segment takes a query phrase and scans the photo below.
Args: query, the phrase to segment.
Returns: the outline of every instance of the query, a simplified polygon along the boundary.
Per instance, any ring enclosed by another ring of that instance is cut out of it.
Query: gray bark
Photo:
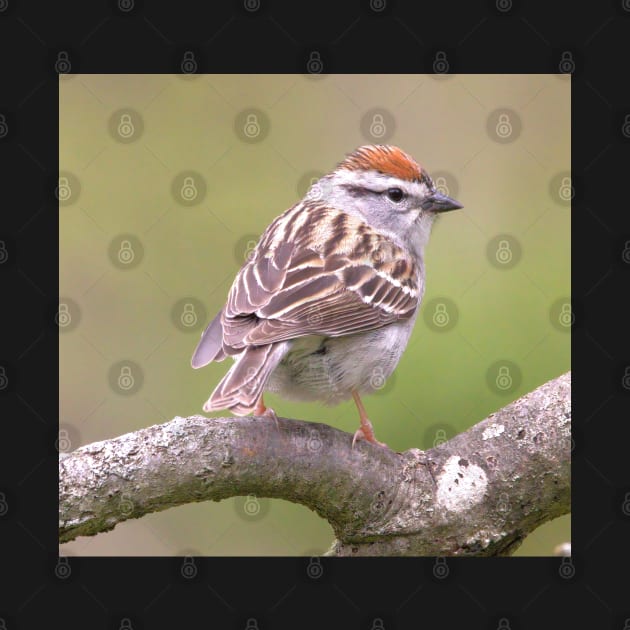
[[[279,418],[278,426],[269,418],[237,418],[176,417],[172,421],[85,446],[60,457],[59,541],[63,542],[109,530],[122,521],[190,502],[222,499],[242,495],[285,499],[311,508],[331,524],[337,538],[328,554],[342,556],[384,555],[479,556],[508,555],[539,525],[570,511],[571,384],[569,372],[545,384],[443,444],[424,452],[414,448],[401,453],[360,441],[351,449],[352,436],[326,425]]]

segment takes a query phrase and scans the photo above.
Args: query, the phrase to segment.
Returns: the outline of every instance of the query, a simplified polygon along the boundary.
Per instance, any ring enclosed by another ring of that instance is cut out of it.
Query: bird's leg
[[[352,394],[360,416],[360,428],[355,433],[352,442],[352,446],[354,449],[355,441],[363,439],[377,445],[389,448],[385,443],[376,440],[371,422],[368,417],[365,409],[357,391],[352,390]]]
[[[263,398],[262,394],[257,402],[254,411],[254,415],[257,416],[267,417],[273,419],[276,425],[276,428],[279,429],[278,419],[277,415],[273,409],[265,406]]]

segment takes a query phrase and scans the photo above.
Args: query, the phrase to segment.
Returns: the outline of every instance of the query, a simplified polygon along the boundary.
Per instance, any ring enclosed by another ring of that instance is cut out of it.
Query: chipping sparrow
[[[236,276],[225,305],[204,331],[190,363],[195,369],[231,355],[235,362],[203,406],[204,411],[227,409],[238,415],[265,414],[275,418],[275,413],[263,404],[263,390],[273,391],[289,399],[322,401],[332,405],[353,396],[359,412],[360,426],[352,440],[363,439],[379,444],[358,394],[372,392],[393,372],[408,342],[425,288],[424,249],[437,213],[462,207],[458,202],[438,192],[428,174],[412,158],[397,147],[378,145],[361,146],[310,188],[302,200],[271,222],[261,237],[253,253]]]

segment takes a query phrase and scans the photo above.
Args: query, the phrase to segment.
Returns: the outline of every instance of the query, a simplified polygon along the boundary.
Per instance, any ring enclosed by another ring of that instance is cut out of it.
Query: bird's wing
[[[412,316],[422,296],[417,266],[412,256],[385,236],[354,216],[312,203],[306,211],[293,208],[273,222],[262,237],[256,249],[256,255],[241,268],[233,284],[221,316],[223,352],[234,355],[247,346],[268,344],[311,334],[333,337],[367,331]]]

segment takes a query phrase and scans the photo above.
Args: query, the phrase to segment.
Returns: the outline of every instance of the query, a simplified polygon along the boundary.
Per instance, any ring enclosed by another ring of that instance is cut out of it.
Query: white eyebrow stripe
[[[341,169],[332,175],[332,178],[337,185],[358,186],[384,191],[390,188],[397,187],[402,189],[410,195],[415,196],[423,197],[427,195],[429,191],[428,186],[421,182],[412,182],[380,173],[374,170],[370,171],[353,171],[346,169]]]

